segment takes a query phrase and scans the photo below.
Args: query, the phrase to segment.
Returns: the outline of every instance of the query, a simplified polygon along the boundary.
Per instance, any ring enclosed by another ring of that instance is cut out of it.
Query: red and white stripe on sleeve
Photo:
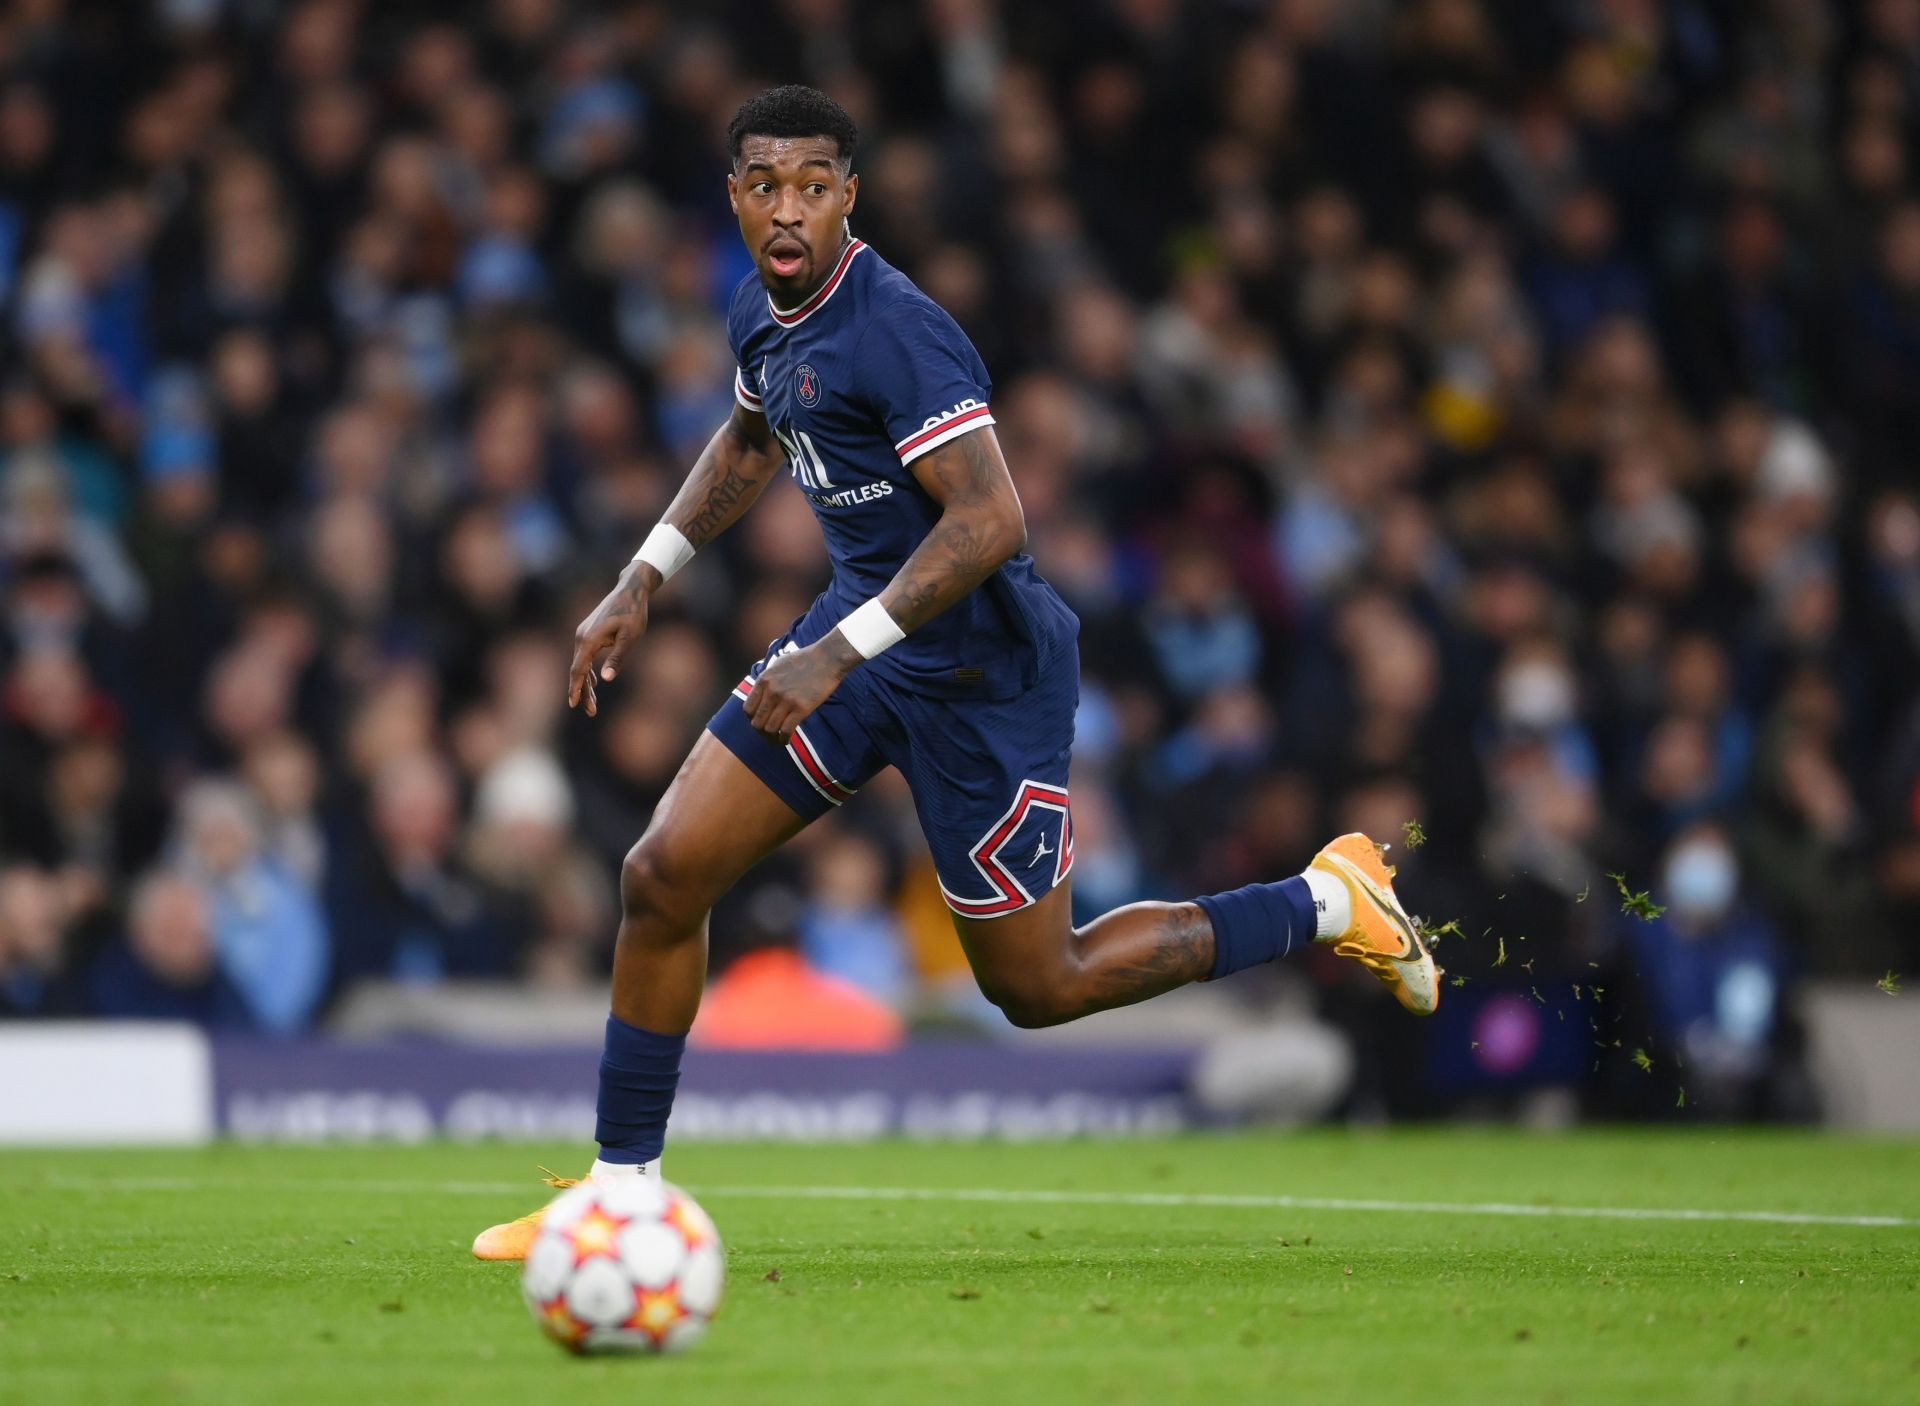
[[[896,451],[903,465],[911,464],[918,457],[963,435],[995,423],[988,404],[982,403],[962,408],[939,418],[896,444]]]

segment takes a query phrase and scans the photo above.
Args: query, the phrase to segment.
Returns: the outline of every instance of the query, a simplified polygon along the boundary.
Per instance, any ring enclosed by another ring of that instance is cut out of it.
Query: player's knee
[[[1039,1029],[1061,1024],[1072,1017],[1046,1002],[1011,1001],[997,1003],[1011,1025],[1023,1029]]]
[[[981,989],[1015,1027],[1027,1029],[1041,1028],[1069,1021],[1080,1013],[1079,1003],[1061,973],[1048,970],[981,978]]]
[[[688,905],[686,885],[677,865],[657,838],[646,835],[632,847],[623,861],[620,873],[620,890],[624,919],[629,922],[650,919],[674,921]]]

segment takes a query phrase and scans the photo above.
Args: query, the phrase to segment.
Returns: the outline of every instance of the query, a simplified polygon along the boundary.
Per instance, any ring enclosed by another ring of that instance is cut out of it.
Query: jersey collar
[[[784,310],[775,305],[769,292],[767,296],[769,310],[776,323],[784,327],[796,326],[814,313],[828,301],[843,281],[846,273],[855,257],[867,247],[862,240],[852,238],[827,281],[801,304],[791,310]]]

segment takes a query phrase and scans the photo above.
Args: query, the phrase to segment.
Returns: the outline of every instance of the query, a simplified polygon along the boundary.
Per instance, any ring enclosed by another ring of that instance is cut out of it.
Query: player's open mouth
[[[793,241],[783,241],[770,247],[767,254],[768,267],[777,277],[786,278],[794,276],[803,267],[806,257],[804,247]]]

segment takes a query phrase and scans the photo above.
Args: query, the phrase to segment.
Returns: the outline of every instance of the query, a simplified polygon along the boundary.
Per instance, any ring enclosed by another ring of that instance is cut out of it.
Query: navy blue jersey
[[[728,334],[737,362],[736,397],[746,408],[764,414],[784,447],[791,473],[821,524],[833,566],[832,582],[792,631],[795,643],[811,644],[888,584],[940,515],[940,507],[917,482],[910,466],[924,454],[992,423],[989,377],[975,349],[949,315],[864,243],[852,239],[826,283],[794,310],[777,310],[756,273],[744,278],[733,293]],[[863,667],[904,688],[947,696],[1009,697],[1023,690],[1074,650],[1078,621],[1023,553],[1006,562],[974,592]]]

